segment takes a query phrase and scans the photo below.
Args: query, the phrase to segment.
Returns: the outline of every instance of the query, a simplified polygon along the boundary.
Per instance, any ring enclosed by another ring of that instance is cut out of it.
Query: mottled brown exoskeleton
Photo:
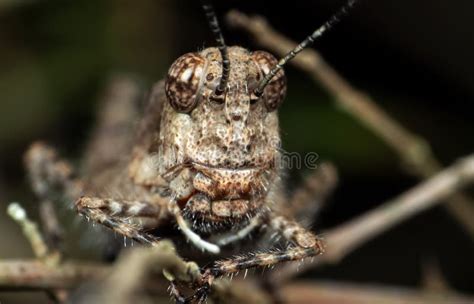
[[[281,67],[307,45],[333,25],[354,1],[349,1],[348,5],[279,62],[269,53],[262,51],[250,51],[238,46],[227,48],[217,27],[217,22],[210,6],[203,5],[220,48],[208,48],[202,51],[183,55],[172,64],[165,81],[158,82],[150,95],[143,115],[132,137],[111,148],[102,143],[107,136],[129,137],[128,133],[111,135],[100,131],[89,152],[89,176],[82,181],[74,177],[67,163],[60,161],[51,149],[40,143],[34,144],[26,156],[33,186],[39,197],[46,198],[53,188],[58,188],[70,197],[76,197],[75,206],[78,212],[93,221],[100,223],[129,238],[152,245],[160,241],[155,232],[165,225],[175,224],[192,245],[210,254],[219,254],[222,247],[243,239],[255,229],[276,231],[292,245],[287,248],[216,261],[211,267],[203,269],[205,290],[215,277],[258,266],[268,266],[321,254],[324,246],[322,240],[280,211],[288,209],[280,180],[281,172],[280,138],[277,110],[286,95],[286,77]]]

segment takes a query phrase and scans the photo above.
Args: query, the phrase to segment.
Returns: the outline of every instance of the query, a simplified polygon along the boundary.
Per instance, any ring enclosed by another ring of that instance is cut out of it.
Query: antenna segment
[[[206,17],[208,21],[209,27],[213,34],[218,45],[219,50],[222,58],[222,76],[219,84],[216,89],[215,94],[220,95],[224,92],[229,78],[230,70],[230,63],[227,48],[213,7],[208,0],[202,0],[202,7],[205,13]]]
[[[300,52],[307,47],[313,43],[327,31],[334,27],[338,23],[340,22],[343,17],[347,15],[350,9],[356,4],[358,0],[350,0],[341,8],[327,21],[323,25],[317,29],[296,47],[282,58],[279,61],[276,65],[260,82],[254,93],[257,96],[261,96],[263,93],[265,88],[274,76],[282,69],[284,65],[292,59]]]

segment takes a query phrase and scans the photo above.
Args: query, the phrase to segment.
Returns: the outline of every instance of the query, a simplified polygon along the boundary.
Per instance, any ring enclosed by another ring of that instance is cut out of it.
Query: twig
[[[312,282],[301,282],[290,284],[287,286],[283,287],[282,293],[285,299],[285,303],[316,303],[320,304],[339,303],[364,304],[369,303],[400,304],[400,303],[411,304],[440,304],[449,303],[466,304],[474,302],[474,298],[466,296],[449,293],[428,293],[402,288],[375,286],[362,286],[328,282]]]
[[[340,303],[349,298],[351,303],[421,303],[472,303],[473,299],[448,293],[437,294],[433,293],[423,293],[402,289],[355,286],[325,282],[297,282],[283,288],[282,294],[288,303],[307,303],[311,302],[324,303]],[[67,262],[58,267],[51,268],[36,260],[25,261],[13,260],[0,261],[0,290],[21,288],[34,290],[67,289],[74,288],[84,282],[102,278],[111,272],[111,267],[99,264],[76,262]],[[249,289],[247,285],[240,288],[247,288],[244,292],[239,289],[237,293],[241,295],[247,293],[249,297],[259,299],[254,293],[254,289]],[[227,292],[235,293],[235,289],[227,288],[223,294],[228,296]],[[242,301],[239,303],[266,303],[256,301],[246,302]],[[233,282],[232,287],[239,286],[238,282]],[[114,293],[119,288],[113,288]]]
[[[124,253],[115,265],[109,277],[106,279],[99,295],[97,303],[121,303],[144,302],[136,299],[137,294],[136,291],[140,290],[149,275],[153,273],[165,272],[167,277],[176,280],[187,282],[195,282],[199,280],[201,276],[199,268],[195,262],[186,262],[178,256],[171,242],[167,241],[161,241],[154,247],[149,247],[135,248]],[[114,293],[109,291],[114,289]],[[89,298],[86,302],[90,302]]]
[[[26,212],[18,203],[11,203],[8,207],[8,213],[15,221],[21,225],[24,234],[29,241],[38,260],[34,261],[0,261],[0,289],[20,288],[25,289],[41,289],[47,291],[59,301],[64,301],[67,297],[67,288],[77,287],[84,281],[89,281],[103,277],[107,273],[111,273],[100,287],[84,297],[84,303],[127,303],[138,302],[143,303],[146,299],[142,296],[138,297],[139,291],[146,287],[147,277],[153,273],[162,272],[168,280],[197,284],[201,282],[201,273],[197,264],[193,262],[185,262],[177,253],[171,241],[162,240],[154,247],[141,247],[126,251],[120,258],[113,268],[98,264],[63,263],[59,264],[58,254],[51,252],[46,244],[35,223],[28,219]],[[232,297],[239,299],[246,299],[245,303],[263,303],[255,299],[265,298],[265,296],[258,297],[256,290],[251,297],[243,293],[233,293],[228,285],[222,284],[222,280],[214,281],[212,292],[214,298],[229,300]],[[235,303],[240,303],[238,299]]]
[[[474,179],[474,154],[449,167],[431,178],[390,201],[383,204],[379,207],[335,229],[329,233],[327,237],[329,250],[323,259],[332,262],[336,262],[368,240],[378,235],[406,219],[438,204],[450,195],[468,184],[472,183]]]
[[[108,273],[110,267],[100,264],[89,263],[69,261],[53,267],[38,260],[0,260],[0,289],[13,289],[11,288],[50,290],[67,289],[76,287],[85,280],[91,280],[95,278],[99,278]]]
[[[54,265],[58,263],[59,259],[58,253],[54,251],[50,251],[43,238],[36,224],[29,219],[25,210],[17,203],[11,203],[8,207],[7,211],[10,217],[16,221],[21,227],[25,236],[29,241],[35,255],[39,259],[47,264]]]
[[[194,284],[199,283],[202,279],[200,270],[197,264],[193,262],[186,262],[177,254],[173,245],[170,241],[162,240],[154,247],[141,247],[126,251],[119,259],[112,269],[109,275],[100,287],[98,293],[91,292],[90,296],[84,298],[83,302],[86,303],[122,304],[138,302],[141,303],[152,302],[141,291],[150,287],[156,290],[158,286],[149,284],[149,279],[152,274],[163,274],[167,280]],[[262,291],[252,288],[252,293],[246,293],[241,289],[235,290],[234,284],[231,285],[223,280],[217,280],[213,282],[211,296],[215,299],[220,299],[220,303],[269,303],[268,298]],[[164,280],[159,283],[163,284]]]
[[[395,150],[405,165],[405,169],[416,174],[421,178],[426,178],[432,176],[442,169],[440,162],[434,156],[428,143],[421,137],[409,131],[391,117],[369,96],[353,87],[326,62],[315,49],[306,49],[295,58],[290,63],[307,73],[314,81],[325,87],[330,94],[334,96],[334,103],[357,119]],[[261,17],[249,17],[237,11],[231,11],[227,16],[227,21],[231,26],[242,29],[251,34],[255,41],[262,46],[271,50],[281,57],[294,48],[297,44],[271,28],[265,19]],[[445,206],[449,211],[465,228],[474,240],[474,209],[472,201],[466,195],[459,193],[453,194]]]
[[[213,284],[213,289],[210,297],[213,303],[240,304],[240,303],[253,304],[265,304],[276,303],[272,300],[271,296],[262,290],[261,286],[250,278],[243,279],[245,280],[240,279],[228,280],[220,279]]]
[[[325,237],[327,244],[327,252],[313,263],[304,263],[301,265],[290,264],[285,267],[278,269],[272,279],[274,283],[281,282],[316,265],[327,263],[336,263],[353,251],[369,240],[377,236],[406,219],[438,204],[450,195],[465,186],[474,182],[474,155],[471,155],[466,158],[449,167],[436,175],[397,197],[362,215],[328,232]]]
[[[57,246],[49,248],[35,223],[28,219],[26,212],[18,203],[11,203],[8,207],[7,212],[22,228],[24,234],[30,243],[34,253],[39,260],[41,262],[50,267],[58,266],[61,258],[61,254]],[[48,206],[48,201],[45,201],[40,204],[41,217],[45,225],[51,225],[50,227],[45,226],[48,236],[53,237],[53,233],[57,233],[58,225],[52,204],[49,203],[50,210],[46,209]],[[50,289],[48,292],[55,301],[59,303],[64,303],[67,297],[67,291],[60,289]],[[53,243],[54,239],[50,239],[52,245],[58,245],[58,242]]]
[[[48,246],[59,253],[60,251],[61,243],[63,239],[63,231],[59,223],[53,203],[49,200],[44,200],[40,202],[39,209],[39,213],[43,230]]]
[[[438,260],[432,256],[428,258],[424,258],[421,262],[422,272],[422,280],[421,284],[424,291],[430,292],[447,293],[452,291],[447,280],[444,276]]]

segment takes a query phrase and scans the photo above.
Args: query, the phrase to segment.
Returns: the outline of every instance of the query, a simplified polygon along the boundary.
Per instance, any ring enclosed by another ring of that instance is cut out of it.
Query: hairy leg
[[[24,160],[28,175],[29,180],[33,191],[39,200],[39,205],[40,217],[47,243],[52,248],[60,250],[63,232],[59,223],[53,203],[60,201],[73,202],[80,194],[83,190],[83,184],[74,175],[72,166],[67,162],[60,159],[54,149],[41,142],[34,142],[25,154]]]
[[[271,250],[269,251],[217,262],[211,269],[211,273],[215,276],[219,276],[233,273],[250,268],[257,267],[271,266],[282,262],[298,260],[322,254],[324,250],[324,246],[322,240],[301,226],[296,222],[288,219],[282,216],[276,216],[269,219],[269,226],[283,236],[287,240],[291,242],[294,246],[284,250]]]
[[[284,216],[272,215],[269,219],[267,223],[269,227],[282,235],[286,240],[290,241],[293,245],[286,249],[278,250],[271,250],[264,252],[254,254],[250,254],[216,262],[204,271],[202,285],[192,297],[186,300],[189,302],[194,302],[203,303],[207,297],[214,279],[224,275],[230,274],[256,267],[269,267],[283,262],[292,261],[297,261],[322,254],[324,251],[324,245],[322,240],[296,222],[288,219]]]
[[[78,213],[89,219],[99,223],[122,235],[135,240],[139,242],[154,245],[158,240],[156,237],[144,231],[144,227],[139,223],[132,223],[128,218],[145,217],[149,217],[160,218],[164,209],[149,202],[105,199],[94,197],[82,197],[75,202]]]
[[[34,142],[26,152],[24,160],[30,182],[33,190],[40,200],[57,200],[63,198],[71,201],[79,196],[82,191],[82,182],[75,177],[72,166],[67,162],[59,158],[55,150],[42,142]]]
[[[175,281],[170,281],[169,291],[171,296],[172,296],[175,301],[176,304],[185,304],[187,303],[187,299],[181,293]]]

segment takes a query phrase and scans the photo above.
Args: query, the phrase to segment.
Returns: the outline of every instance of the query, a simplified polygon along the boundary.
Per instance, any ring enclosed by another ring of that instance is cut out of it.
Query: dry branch
[[[41,261],[51,265],[55,265],[58,263],[60,255],[57,251],[51,251],[48,247],[36,224],[28,218],[26,211],[17,203],[11,203],[8,207],[7,211],[11,218],[15,220],[21,227],[25,236],[30,243],[31,246],[36,257]]]
[[[201,276],[200,270],[196,263],[192,262],[185,262],[182,258],[178,256],[172,243],[168,241],[161,241],[154,247],[145,248],[147,247],[135,248],[124,253],[117,262],[114,267],[109,276],[105,281],[100,292],[96,297],[93,302],[100,303],[124,303],[143,302],[145,299],[141,296],[137,299],[137,292],[143,289],[144,282],[146,282],[151,274],[164,272],[168,278],[185,282],[196,282],[200,280]],[[86,302],[91,302],[89,298]]]
[[[387,202],[372,210],[328,232],[325,237],[327,244],[327,252],[319,258],[313,263],[304,263],[301,265],[290,264],[277,270],[273,278],[274,282],[281,282],[309,268],[325,263],[336,263],[353,251],[369,240],[377,236],[406,219],[438,204],[457,191],[465,186],[474,182],[474,154],[460,161],[429,179],[392,200]]]
[[[426,293],[403,289],[387,288],[371,286],[364,287],[326,282],[301,282],[290,284],[282,289],[282,294],[287,303],[340,303],[349,299],[352,303],[430,303],[473,303],[474,299],[449,293]],[[59,267],[51,268],[38,261],[18,261],[10,260],[0,262],[0,290],[17,288],[28,289],[48,290],[56,288],[70,289],[78,286],[84,282],[102,278],[111,273],[111,267],[99,264],[76,262],[68,262]],[[228,296],[230,292],[234,297],[248,294],[248,298],[256,299],[246,303],[267,303],[267,299],[258,298],[253,288],[249,289],[248,285],[243,285],[239,282],[232,282],[232,288],[228,288],[228,283],[222,284],[226,291],[219,291],[224,295]],[[118,287],[112,290],[117,291]]]
[[[97,282],[91,284],[92,288],[87,286],[78,303],[147,303],[150,299],[146,296],[170,298],[165,291],[168,286],[168,282],[162,278],[164,273],[167,278],[183,282],[196,283],[201,279],[200,268],[193,262],[186,262],[177,254],[171,242],[163,240],[155,247],[138,247],[125,251],[114,265],[74,261],[69,261],[54,266],[46,264],[38,260],[8,260],[0,261],[0,290],[13,290],[11,289],[53,291],[75,289],[87,282]],[[259,289],[258,284],[248,285],[249,279],[244,282],[230,282],[220,278],[214,282],[210,297],[224,303],[271,303],[267,295]]]
[[[43,229],[43,234],[45,235],[45,239],[49,247],[50,248],[58,252],[60,252],[62,240],[63,240],[63,230],[59,223],[59,222],[53,202],[49,200],[42,200],[39,205],[39,213]]]
[[[315,49],[306,49],[293,59],[290,63],[307,73],[315,82],[322,85],[334,98],[336,105],[357,119],[378,136],[389,146],[396,151],[408,171],[416,174],[421,178],[426,178],[434,175],[442,169],[441,163],[434,156],[428,143],[424,139],[408,130],[390,116],[368,95],[356,89],[330,66]],[[227,16],[227,21],[231,26],[242,29],[251,34],[256,43],[275,52],[278,56],[283,56],[294,48],[297,44],[274,30],[262,16],[250,17],[238,11],[231,11]],[[466,195],[459,193],[453,193],[449,198],[449,202],[445,205],[449,211],[465,228],[474,240],[474,209],[472,201]]]
[[[199,284],[202,279],[200,269],[196,263],[184,261],[176,252],[174,247],[171,241],[164,240],[159,242],[157,246],[153,247],[147,247],[135,248],[124,253],[113,267],[110,274],[102,285],[100,291],[93,299],[89,298],[84,302],[87,303],[122,304],[140,302],[139,303],[151,302],[152,299],[145,296],[138,291],[143,291],[145,285],[149,285],[148,288],[157,289],[158,285],[149,284],[151,275],[163,273],[167,280],[195,284]],[[269,303],[268,298],[262,291],[256,288],[251,288],[252,293],[244,292],[249,289],[249,285],[245,289],[236,287],[245,284],[230,284],[224,280],[220,279],[213,282],[211,298],[216,299],[218,303]],[[160,284],[167,287],[168,283],[163,280]]]
[[[101,277],[109,271],[109,267],[102,264],[69,261],[56,266],[50,266],[38,260],[0,260],[0,289],[10,289],[14,288],[29,289],[43,289],[47,290],[58,289],[67,289],[79,286],[83,281]]]
[[[290,284],[287,286],[283,287],[282,293],[286,304],[299,303],[313,303],[324,304],[343,303],[360,304],[373,303],[396,304],[404,303],[405,304],[440,304],[449,303],[466,304],[474,302],[474,298],[450,293],[433,293],[416,291],[408,289],[377,286],[368,286],[352,285],[329,282],[301,282]]]
[[[422,268],[422,272],[421,285],[423,290],[431,292],[451,292],[452,290],[448,281],[444,276],[442,270],[438,261],[436,258],[431,257],[429,258],[424,258],[421,263]]]

